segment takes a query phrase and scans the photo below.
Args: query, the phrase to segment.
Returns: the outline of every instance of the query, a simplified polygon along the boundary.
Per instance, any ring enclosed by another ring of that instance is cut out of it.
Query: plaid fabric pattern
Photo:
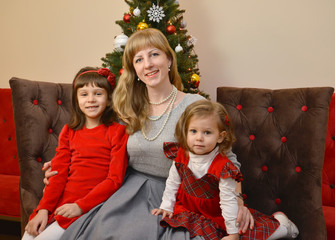
[[[249,230],[244,234],[240,236],[240,240],[255,239],[260,240],[269,238],[275,231],[279,226],[280,225],[278,221],[274,218],[271,216],[265,215],[262,213],[258,211],[253,209],[249,209],[254,218],[255,222],[254,228],[253,230]]]
[[[172,219],[167,218],[161,221],[161,226],[165,227],[170,226],[175,228],[182,227],[188,229],[191,238],[201,235],[205,240],[219,240],[225,236],[225,231],[221,229],[215,222],[199,214],[191,212],[182,212],[182,213],[174,215]]]
[[[186,193],[192,196],[200,198],[210,199],[215,197],[218,196],[219,192],[218,190],[219,186],[217,178],[215,176],[208,174],[204,175],[201,179],[196,179],[192,171],[181,163],[176,163],[176,167],[180,176],[182,180],[181,187]]]
[[[178,143],[174,142],[164,142],[163,145],[163,150],[166,157],[172,160],[174,160],[177,156],[177,152],[178,154],[179,147]]]
[[[239,182],[243,181],[243,177],[241,173],[231,162],[227,162],[223,169],[222,170],[220,174],[220,178],[224,178],[223,179],[231,177],[237,181]]]

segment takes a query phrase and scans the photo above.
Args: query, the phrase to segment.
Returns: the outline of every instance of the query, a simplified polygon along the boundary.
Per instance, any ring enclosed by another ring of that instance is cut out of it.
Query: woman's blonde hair
[[[227,131],[223,141],[220,143],[218,143],[220,153],[225,153],[230,150],[232,146],[236,139],[235,138],[232,124],[229,120],[228,113],[224,107],[220,103],[214,102],[207,100],[198,100],[187,107],[184,112],[181,116],[177,123],[175,132],[175,136],[180,146],[185,149],[189,150],[187,143],[187,137],[188,129],[190,122],[193,117],[203,117],[212,115],[217,116],[218,129],[220,133],[223,131]]]
[[[140,130],[145,126],[149,112],[149,102],[146,85],[142,81],[138,81],[135,69],[133,63],[133,59],[138,52],[149,47],[154,47],[164,52],[171,63],[169,74],[170,81],[178,90],[182,90],[183,88],[182,82],[177,69],[177,62],[175,53],[170,46],[167,39],[161,31],[153,28],[147,28],[149,29],[140,30],[132,34],[128,40],[125,47],[122,61],[123,65],[123,71],[118,81],[117,86],[113,95],[114,110],[118,114],[119,118],[127,124],[127,133],[132,134],[136,131]]]
[[[97,70],[100,68],[89,67],[85,67],[80,69],[74,78],[73,82],[72,91],[72,113],[68,125],[70,129],[76,130],[80,129],[84,126],[86,119],[85,115],[80,109],[78,101],[77,94],[78,89],[88,85],[93,85],[105,89],[107,93],[108,97],[108,103],[101,117],[101,123],[107,126],[112,124],[112,123],[117,121],[117,116],[112,107],[112,100],[113,88],[107,80],[106,77],[100,75],[96,72],[89,72],[93,70]]]

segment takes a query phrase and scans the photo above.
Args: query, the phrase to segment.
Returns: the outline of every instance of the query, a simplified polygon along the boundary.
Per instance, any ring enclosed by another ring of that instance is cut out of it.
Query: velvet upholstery
[[[8,89],[0,89],[0,101],[1,105],[0,112],[0,194],[0,218],[18,221],[20,220],[20,207],[19,186],[19,182],[20,174],[17,155],[17,151],[15,131],[14,122],[12,102],[11,98],[12,98],[11,90],[7,88]]]
[[[322,176],[323,177],[322,182],[322,192],[323,210],[327,229],[327,233],[328,239],[335,239],[335,93],[334,93],[330,104],[328,126],[327,131],[324,164]]]
[[[322,208],[321,190],[322,174],[329,105],[334,89],[329,87],[317,88],[283,89],[274,90],[268,89],[220,87],[217,90],[217,101],[223,104],[229,113],[231,121],[234,127],[237,140],[233,147],[233,151],[237,156],[242,165],[241,170],[244,177],[242,184],[243,192],[247,206],[261,211],[267,214],[271,214],[277,211],[283,211],[295,222],[300,232],[298,239],[326,239],[326,228]]]
[[[44,173],[41,169],[44,162],[50,161],[54,157],[56,147],[58,144],[58,136],[63,126],[69,119],[71,111],[71,104],[70,97],[72,84],[61,84],[26,80],[24,79],[13,78],[9,81],[12,92],[12,96],[18,151],[19,164],[21,173],[20,184],[21,210],[21,229],[23,229],[27,223],[29,216],[37,205],[42,195],[44,185],[43,184]]]

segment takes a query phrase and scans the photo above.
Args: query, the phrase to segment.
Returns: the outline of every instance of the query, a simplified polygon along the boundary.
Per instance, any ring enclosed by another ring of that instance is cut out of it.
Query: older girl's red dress
[[[219,182],[220,178],[232,178],[238,181],[243,179],[238,169],[231,163],[227,157],[218,154],[213,161],[206,174],[202,178],[197,179],[188,167],[189,158],[187,153],[183,149],[179,148],[175,163],[178,172],[181,178],[181,183],[176,196],[176,202],[172,219],[166,217],[160,222],[163,227],[171,226],[175,228],[182,227],[187,229],[190,233],[191,238],[199,235],[208,240],[218,240],[227,235],[224,220],[221,214],[219,192]],[[255,221],[255,226],[253,230],[249,230],[239,238],[241,239],[266,239],[279,227],[279,222],[271,216],[265,215],[253,209],[249,209],[253,216]]]
[[[100,125],[92,129],[83,128],[75,131],[71,129],[65,124],[59,136],[59,144],[56,150],[56,155],[51,161],[51,167],[52,171],[58,171],[58,174],[51,178],[49,184],[45,189],[43,196],[39,204],[30,217],[31,220],[36,214],[39,209],[47,209],[49,212],[49,223],[56,220],[61,227],[65,229],[74,221],[80,217],[68,218],[54,214],[55,209],[66,203],[77,203],[84,213],[88,212],[92,208],[108,199],[113,193],[119,189],[124,178],[128,162],[126,147],[128,136],[125,131],[125,126],[114,122],[111,126]]]

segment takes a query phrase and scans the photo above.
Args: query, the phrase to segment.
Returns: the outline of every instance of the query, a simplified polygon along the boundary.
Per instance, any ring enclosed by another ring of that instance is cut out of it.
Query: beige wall
[[[187,22],[187,31],[197,39],[195,50],[199,57],[201,80],[200,88],[211,95],[212,100],[216,98],[216,87],[224,85],[242,87],[286,88],[297,87],[328,86],[335,87],[335,0],[330,0],[179,0],[182,9],[186,10],[184,17]],[[35,80],[57,82],[70,82],[79,68],[89,65],[101,66],[101,57],[113,50],[113,38],[121,32],[121,28],[114,22],[123,18],[123,13],[128,11],[128,5],[122,0],[59,0],[55,1],[41,0],[1,0],[0,5],[0,28],[1,32],[0,45],[0,88],[9,88],[8,80],[13,76]]]

